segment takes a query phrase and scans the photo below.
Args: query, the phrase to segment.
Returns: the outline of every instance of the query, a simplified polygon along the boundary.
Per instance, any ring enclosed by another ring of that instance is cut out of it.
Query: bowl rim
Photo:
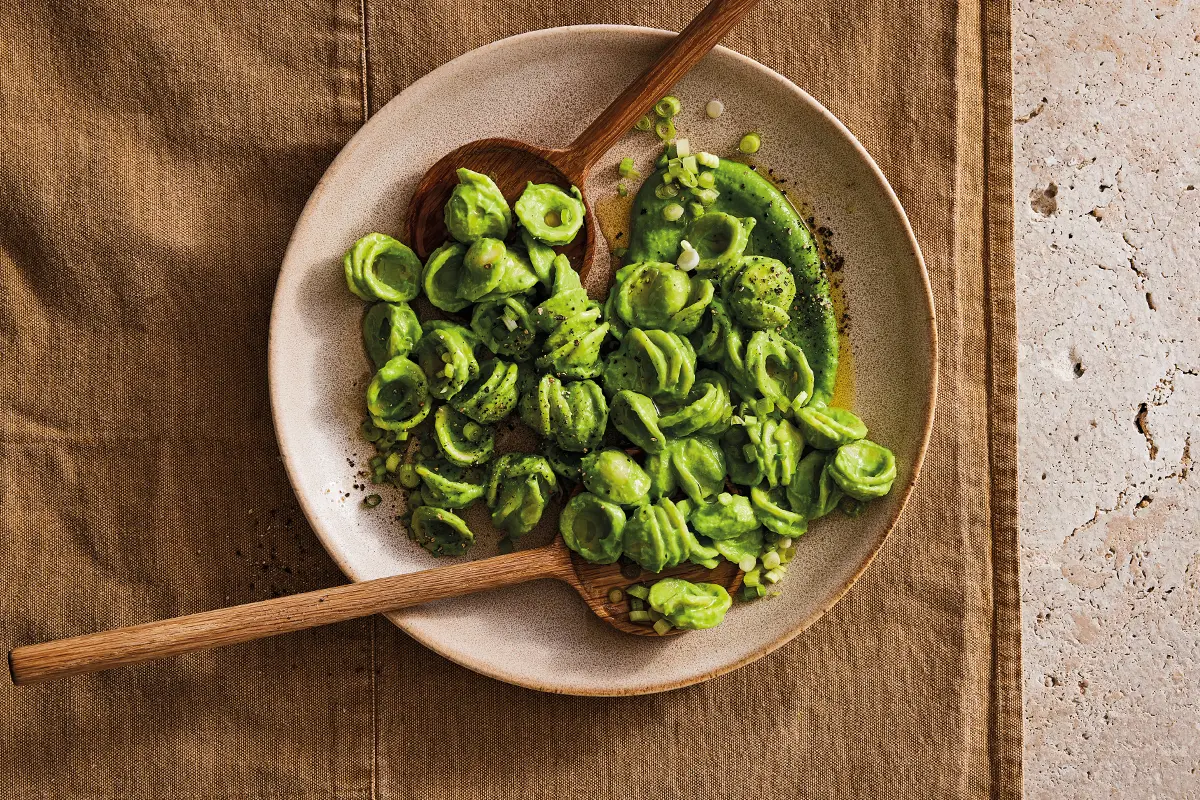
[[[428,650],[478,674],[521,687],[549,693],[579,696],[632,696],[668,691],[698,684],[740,668],[782,647],[821,618],[848,593],[871,564],[903,514],[924,463],[932,433],[939,378],[937,319],[928,268],[906,212],[881,169],[855,135],[819,101],[788,78],[748,56],[719,43],[713,50],[785,88],[839,130],[868,168],[876,184],[897,215],[919,268],[929,326],[928,347],[930,378],[925,402],[924,423],[916,458],[893,514],[874,541],[861,565],[829,601],[806,616],[785,634],[720,667],[680,679],[657,681],[622,689],[596,689],[583,685],[567,687],[546,684],[442,646],[415,633],[396,613],[383,615]],[[348,140],[322,175],[299,214],[280,265],[288,263],[297,245],[301,223],[324,191],[328,177],[353,156],[364,131],[387,105],[437,80],[440,74],[468,59],[518,41],[575,33],[604,32],[621,34],[634,33],[667,40],[677,32],[645,26],[610,24],[582,24],[539,29],[503,38],[465,52],[425,74],[387,102]],[[272,422],[277,445],[290,484],[303,513],[323,547],[344,574],[356,583],[361,579],[317,521],[319,517],[309,499],[299,490],[292,460],[296,457],[280,436],[282,411],[275,389],[276,377],[284,359],[279,328],[275,323],[284,283],[278,280],[273,295],[267,346],[267,370]]]

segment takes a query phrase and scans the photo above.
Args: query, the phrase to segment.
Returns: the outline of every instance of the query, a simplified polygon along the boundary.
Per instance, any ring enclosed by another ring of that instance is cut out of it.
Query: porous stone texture
[[[1026,789],[1028,798],[1200,798],[1200,464],[1200,315],[1200,3],[1017,1],[1014,10],[1014,114],[1022,497]]]

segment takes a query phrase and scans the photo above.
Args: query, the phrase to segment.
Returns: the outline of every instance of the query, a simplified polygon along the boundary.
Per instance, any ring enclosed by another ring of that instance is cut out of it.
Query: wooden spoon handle
[[[729,32],[755,4],[758,0],[711,0],[695,19],[670,42],[657,60],[625,89],[569,147],[557,161],[561,170],[574,179],[581,180],[595,163],[625,134],[632,128],[639,117],[649,112],[655,104]]]
[[[8,653],[12,683],[20,685],[97,671],[191,651],[234,644],[413,606],[432,600],[453,597],[549,577],[563,578],[573,574],[566,548],[559,541],[552,545],[500,556],[320,590],[18,648]]]

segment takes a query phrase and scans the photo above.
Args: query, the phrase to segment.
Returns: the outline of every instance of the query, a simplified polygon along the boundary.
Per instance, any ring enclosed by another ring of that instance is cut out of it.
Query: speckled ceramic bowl
[[[656,640],[622,634],[594,617],[569,586],[550,581],[430,604],[390,616],[407,633],[449,659],[496,679],[551,692],[603,695],[655,692],[695,683],[750,662],[787,642],[833,605],[867,566],[901,513],[927,445],[936,383],[933,311],[927,276],[904,212],[873,161],[843,125],[796,85],[744,56],[719,47],[676,87],[685,109],[678,123],[695,147],[728,154],[747,129],[763,133],[762,163],[788,179],[789,195],[835,233],[836,248],[846,262],[839,281],[852,322],[842,392],[869,424],[872,438],[893,448],[901,471],[893,492],[855,520],[837,514],[816,523],[801,542],[778,599],[736,606],[719,628]],[[279,278],[270,325],[269,374],[274,418],[283,458],[303,509],[325,546],[350,578],[360,580],[432,567],[439,562],[408,540],[395,515],[402,509],[399,491],[384,491],[384,504],[368,510],[353,486],[372,451],[358,436],[369,369],[360,342],[361,303],[346,290],[339,258],[357,238],[374,230],[400,236],[410,194],[422,173],[446,151],[479,137],[506,136],[555,147],[567,144],[654,57],[670,33],[624,26],[583,26],[527,33],[474,50],[427,75],[385,106],[346,146],[319,183],[296,226]],[[586,189],[608,234],[620,223],[615,169],[598,168]],[[656,148],[653,136],[630,134],[614,149],[607,161],[633,154],[646,166]],[[468,516],[481,537],[469,557],[494,555],[495,539],[483,513]],[[701,111],[710,98],[722,98],[728,111],[715,121]],[[537,544],[553,534],[556,512],[527,541]],[[596,263],[591,289],[609,279],[609,265]]]

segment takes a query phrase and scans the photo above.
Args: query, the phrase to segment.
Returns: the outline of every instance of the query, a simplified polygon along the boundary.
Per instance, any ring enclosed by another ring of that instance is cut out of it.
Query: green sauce
[[[757,221],[750,232],[745,254],[776,258],[790,267],[797,291],[789,309],[790,321],[781,334],[802,349],[815,376],[814,400],[828,402],[832,397],[838,362],[837,326],[828,281],[822,271],[817,245],[807,226],[780,191],[749,166],[723,158],[713,173],[720,195],[709,211],[723,212],[738,218],[751,217]],[[637,195],[632,212],[626,263],[643,261],[674,262],[685,234],[687,217],[677,223],[665,223],[661,211],[677,198],[658,198],[654,190],[662,184],[662,169],[647,178]]]

